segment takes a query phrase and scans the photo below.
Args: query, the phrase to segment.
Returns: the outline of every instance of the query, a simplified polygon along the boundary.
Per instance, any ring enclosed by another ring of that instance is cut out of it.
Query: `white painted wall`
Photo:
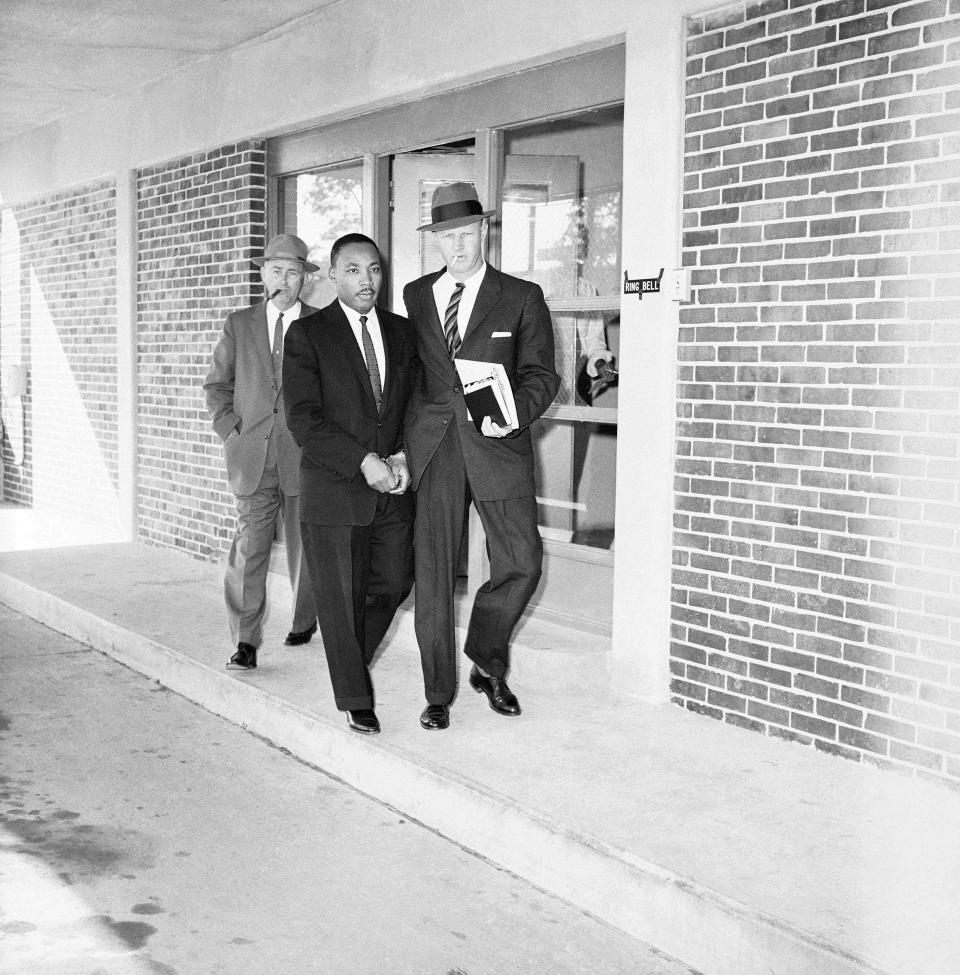
[[[661,267],[665,269],[659,295],[624,295],[621,308],[621,328],[616,529],[617,533],[613,619],[614,683],[651,702],[668,700],[669,627],[676,346],[680,306],[669,299],[669,272],[680,264],[681,230],[683,57],[681,18],[666,5],[650,7],[645,18],[631,24],[627,34],[624,137],[623,254],[622,266],[632,278],[657,276]]]

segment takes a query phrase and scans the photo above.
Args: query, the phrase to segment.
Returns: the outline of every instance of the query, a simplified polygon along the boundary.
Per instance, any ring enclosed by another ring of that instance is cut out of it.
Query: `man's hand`
[[[405,454],[399,453],[386,458],[386,462],[398,480],[397,486],[388,493],[400,495],[405,492],[410,483],[411,479],[408,466],[406,460]]]
[[[380,493],[388,493],[397,487],[398,478],[390,466],[374,454],[370,453],[366,456],[361,464],[361,472],[369,486]]]
[[[611,381],[617,377],[618,373],[615,364],[615,359],[599,356],[593,361],[593,374],[598,377],[607,381]]]
[[[614,358],[601,362],[597,364],[597,375],[602,379],[616,379],[618,374]]]
[[[504,438],[514,431],[516,427],[510,426],[502,427],[497,424],[487,415],[482,421],[481,432],[484,436],[494,438]]]

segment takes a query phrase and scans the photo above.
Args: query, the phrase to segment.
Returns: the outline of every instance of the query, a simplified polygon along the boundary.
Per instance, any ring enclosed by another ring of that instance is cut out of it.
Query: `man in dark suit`
[[[411,589],[413,495],[405,492],[410,479],[402,453],[403,419],[416,367],[416,356],[408,321],[375,306],[382,281],[381,259],[374,241],[358,233],[340,238],[332,247],[329,276],[337,287],[337,300],[292,328],[286,340],[284,360],[284,399],[288,425],[303,451],[301,469],[302,487],[301,528],[336,705],[347,714],[349,727],[363,734],[379,731],[368,667],[400,604]]]
[[[474,663],[468,680],[498,714],[519,715],[520,705],[506,683],[511,633],[538,584],[542,565],[542,544],[537,525],[532,443],[529,425],[543,413],[558,391],[552,323],[541,289],[535,284],[501,273],[482,259],[489,211],[483,211],[472,184],[457,183],[437,188],[432,199],[431,223],[417,229],[433,233],[447,268],[420,278],[404,288],[404,303],[414,327],[421,374],[408,408],[405,436],[406,455],[417,496],[415,539],[416,585],[415,626],[421,654],[427,704],[420,720],[425,729],[441,729],[449,726],[449,707],[457,689],[454,593],[465,514],[472,499],[486,534],[491,577],[477,590],[463,650]],[[501,363],[506,370],[516,403],[517,424],[503,428],[485,416],[480,433],[470,419],[455,363],[457,358]]]
[[[287,428],[281,405],[283,335],[297,318],[317,311],[299,300],[306,273],[319,269],[307,260],[307,245],[297,236],[281,234],[270,239],[263,256],[251,260],[259,269],[268,299],[248,308],[228,315],[204,383],[206,401],[214,429],[222,439],[230,487],[237,499],[237,530],[228,555],[224,583],[225,600],[232,643],[237,647],[227,667],[256,668],[266,604],[266,584],[271,552],[279,518],[283,523],[289,576],[293,592],[293,621],[286,645],[307,644],[316,629],[316,609],[301,549],[299,520],[300,450]]]

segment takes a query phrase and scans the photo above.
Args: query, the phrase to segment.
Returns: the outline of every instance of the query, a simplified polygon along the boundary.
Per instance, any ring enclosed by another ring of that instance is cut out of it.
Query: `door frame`
[[[391,267],[390,237],[391,213],[390,161],[394,155],[465,139],[474,140],[474,183],[481,200],[498,201],[504,174],[504,130],[538,119],[556,118],[623,103],[625,88],[625,45],[619,37],[607,46],[411,101],[377,109],[366,114],[328,122],[309,130],[267,139],[267,234],[279,232],[282,216],[278,188],[285,177],[353,159],[363,159],[363,231],[379,243],[387,268]],[[544,539],[544,549],[549,557],[609,568],[612,590],[613,552]],[[469,524],[469,581],[472,589],[487,578],[485,537],[472,507]],[[501,262],[501,234],[498,222],[492,222],[487,239],[486,259],[497,268]],[[552,617],[558,622],[583,627],[582,617],[533,608],[527,612]],[[399,288],[392,274],[386,283],[391,302]],[[601,623],[584,627],[609,635],[612,625]],[[471,119],[471,129],[461,132],[462,119]]]

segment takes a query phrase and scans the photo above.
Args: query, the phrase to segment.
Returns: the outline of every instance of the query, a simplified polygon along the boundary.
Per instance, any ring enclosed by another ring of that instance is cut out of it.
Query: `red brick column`
[[[250,304],[260,294],[259,276],[248,260],[264,247],[265,191],[265,151],[263,142],[253,141],[196,154],[142,171],[138,181],[138,379],[138,535],[146,541],[187,551],[197,557],[216,558],[233,532],[235,508],[227,486],[220,445],[207,419],[202,384],[223,319],[230,310]]]

